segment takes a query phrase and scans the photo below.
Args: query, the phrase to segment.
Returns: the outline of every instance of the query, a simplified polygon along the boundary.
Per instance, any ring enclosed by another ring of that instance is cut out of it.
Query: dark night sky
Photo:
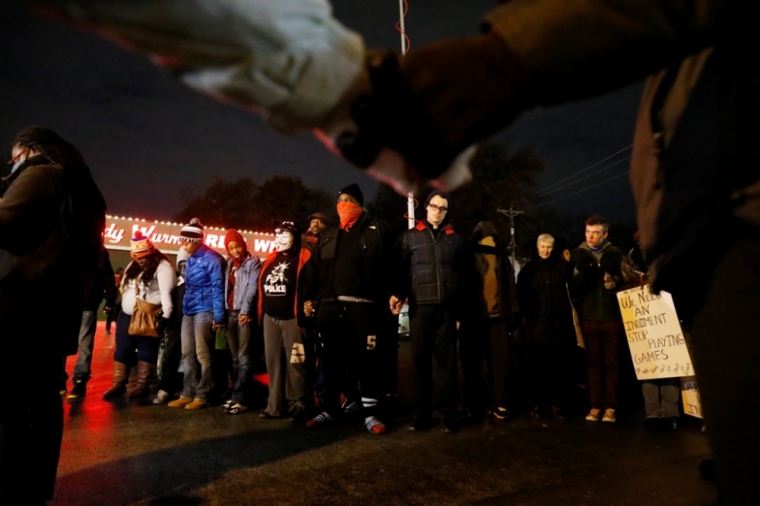
[[[110,43],[64,25],[31,16],[24,7],[5,1],[0,9],[0,142],[6,142],[8,154],[12,137],[22,127],[34,123],[52,127],[83,151],[113,214],[167,220],[179,211],[181,190],[200,193],[208,181],[217,176],[230,180],[248,176],[260,183],[277,174],[300,176],[307,185],[334,191],[350,182],[358,182],[371,196],[377,184],[322,148],[309,134],[285,137],[270,130],[256,115],[193,92],[172,79],[167,71],[153,66],[144,56],[124,51]],[[548,109],[532,111],[495,137],[513,149],[531,146],[547,166],[541,185],[550,185],[631,144],[640,85],[634,85],[605,96]],[[494,0],[411,0],[406,25],[413,48],[445,37],[475,34],[481,16],[497,4]],[[399,48],[399,37],[394,27],[398,17],[397,0],[334,0],[336,18],[363,34],[369,47]],[[634,221],[634,209],[626,176],[551,205],[562,213],[575,216],[599,212],[614,220]],[[627,169],[625,163],[547,197],[553,200],[605,180]]]

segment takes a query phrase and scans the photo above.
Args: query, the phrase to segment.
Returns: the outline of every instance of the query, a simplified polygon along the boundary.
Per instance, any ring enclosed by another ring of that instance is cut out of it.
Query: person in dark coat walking
[[[86,394],[86,386],[91,376],[91,366],[97,322],[97,312],[101,302],[105,299],[104,313],[108,314],[112,313],[116,305],[116,299],[117,289],[113,282],[115,278],[108,252],[104,246],[101,252],[100,262],[95,270],[85,275],[84,284],[84,300],[79,339],[79,351],[76,364],[73,373],[73,387],[68,396],[69,401],[83,398]],[[64,378],[68,375],[64,371]]]
[[[572,278],[572,266],[553,251],[554,239],[550,234],[541,234],[537,240],[537,257],[530,260],[521,270],[518,276],[517,289],[524,321],[525,337],[528,355],[531,395],[534,406],[531,416],[540,417],[552,414],[562,418],[567,407],[571,366],[569,359],[575,339],[568,285]]]
[[[63,428],[63,411],[59,388],[63,357],[76,353],[82,316],[83,279],[85,274],[98,267],[102,245],[102,233],[105,223],[105,202],[80,152],[51,129],[29,126],[18,133],[13,143],[10,176],[5,179],[10,184],[0,204],[0,332],[5,360],[0,372],[1,384],[14,386],[6,390],[0,409],[0,505],[23,504],[43,504],[53,496]],[[51,286],[64,291],[67,295],[41,307],[41,295],[50,292]],[[56,329],[51,333],[49,325],[38,325],[41,316]]]

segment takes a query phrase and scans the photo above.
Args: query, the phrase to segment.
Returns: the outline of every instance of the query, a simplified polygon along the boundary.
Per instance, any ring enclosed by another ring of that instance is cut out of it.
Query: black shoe
[[[469,424],[482,423],[485,419],[485,412],[484,408],[468,408],[464,413],[462,424]]]
[[[288,419],[295,422],[305,422],[311,419],[310,414],[308,410],[304,408],[299,408],[301,409],[296,409],[292,411],[288,414]]]
[[[506,407],[501,406],[490,409],[490,413],[492,417],[498,420],[505,421],[512,420],[512,416]]]
[[[673,432],[677,430],[678,421],[678,417],[668,417],[662,419],[662,430],[669,432]]]
[[[275,419],[279,418],[279,417],[272,415],[264,411],[258,414],[259,418],[264,419]]]
[[[651,418],[647,418],[645,425],[646,430],[653,431],[659,430],[662,426],[662,419],[658,417],[653,417]]]
[[[415,432],[423,431],[428,429],[432,426],[432,422],[429,417],[421,416],[415,416],[411,424],[406,428],[410,431]]]
[[[78,380],[74,380],[73,387],[67,398],[70,400],[75,400],[83,398],[86,396],[86,381],[77,379]]]
[[[709,480],[716,481],[718,480],[717,472],[715,468],[714,460],[712,458],[708,458],[701,461],[698,467],[699,473],[705,478]]]
[[[554,418],[558,420],[567,420],[569,417],[568,413],[563,409],[553,405],[551,413]]]
[[[458,432],[459,428],[459,424],[453,419],[443,419],[441,422],[441,429],[443,433],[448,434],[454,434]]]
[[[362,402],[351,399],[346,399],[341,406],[341,411],[343,415],[350,416],[355,415],[360,412],[363,408]]]

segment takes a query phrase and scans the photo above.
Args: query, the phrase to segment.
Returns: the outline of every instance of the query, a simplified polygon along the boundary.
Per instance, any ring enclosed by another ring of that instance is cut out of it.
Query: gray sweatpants
[[[265,357],[269,381],[269,395],[267,407],[265,412],[271,416],[282,417],[293,411],[307,407],[307,397],[309,393],[308,376],[308,364],[303,339],[302,330],[297,326],[296,319],[282,320],[274,319],[265,313],[263,321]]]

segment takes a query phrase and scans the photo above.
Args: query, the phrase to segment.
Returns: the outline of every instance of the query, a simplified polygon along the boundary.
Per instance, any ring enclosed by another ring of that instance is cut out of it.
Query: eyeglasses
[[[444,206],[438,206],[434,204],[430,203],[429,205],[428,203],[428,207],[435,211],[446,212],[448,211],[448,207]]]

